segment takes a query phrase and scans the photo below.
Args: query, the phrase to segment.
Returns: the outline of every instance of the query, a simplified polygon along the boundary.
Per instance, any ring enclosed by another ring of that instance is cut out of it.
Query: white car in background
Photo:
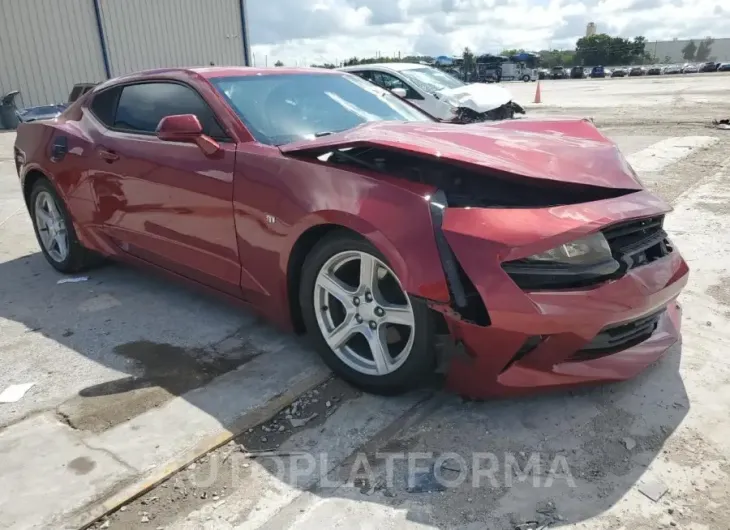
[[[524,114],[524,109],[512,101],[512,94],[501,85],[477,83],[468,84],[448,73],[424,64],[408,63],[360,64],[339,69],[359,76],[390,91],[394,94],[405,99],[437,119],[450,122],[465,123],[513,118],[515,113]]]

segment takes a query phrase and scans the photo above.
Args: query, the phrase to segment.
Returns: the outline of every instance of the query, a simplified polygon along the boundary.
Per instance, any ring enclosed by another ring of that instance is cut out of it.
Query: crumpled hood
[[[501,86],[494,84],[475,83],[452,89],[444,89],[435,93],[436,97],[457,107],[465,107],[480,113],[496,109],[512,100],[512,95],[508,90]]]
[[[590,121],[578,119],[567,120],[553,119],[522,119],[464,125],[442,123],[394,122],[372,122],[344,132],[283,145],[278,148],[285,154],[310,152],[323,153],[329,150],[366,145],[409,152],[419,155],[485,168],[529,178],[550,180],[629,190],[643,189],[634,172],[614,143],[601,134]]]

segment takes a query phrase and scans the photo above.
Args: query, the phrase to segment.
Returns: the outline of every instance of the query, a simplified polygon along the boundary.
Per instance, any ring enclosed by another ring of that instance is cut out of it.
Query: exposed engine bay
[[[337,165],[359,166],[375,171],[433,186],[445,194],[449,207],[516,208],[547,207],[582,203],[618,197],[632,192],[632,190],[602,187],[585,184],[540,180],[502,172],[487,168],[481,171],[446,161],[442,161],[396,150],[369,146],[333,149],[318,156],[318,160]]]
[[[457,107],[455,118],[451,122],[461,124],[476,123],[488,121],[496,121],[500,120],[513,119],[516,114],[524,114],[526,113],[523,107],[512,101],[510,101],[500,106],[485,112],[479,112],[467,107]]]

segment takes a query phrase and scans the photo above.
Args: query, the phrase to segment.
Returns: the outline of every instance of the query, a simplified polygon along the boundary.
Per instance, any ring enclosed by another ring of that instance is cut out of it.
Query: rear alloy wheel
[[[72,273],[100,263],[101,259],[83,247],[79,243],[70,217],[62,200],[50,182],[44,179],[39,179],[33,186],[30,199],[30,211],[36,236],[42,251],[47,261],[58,271],[64,273]]]
[[[43,248],[50,258],[56,263],[62,263],[68,259],[69,251],[68,231],[64,219],[56,202],[49,192],[45,190],[41,190],[35,197],[34,204],[34,217],[40,241]]]
[[[304,319],[308,329],[313,336],[324,361],[341,377],[369,391],[379,393],[397,393],[420,385],[433,370],[434,364],[428,309],[421,301],[412,299],[404,290],[397,276],[379,252],[369,242],[346,236],[339,236],[323,240],[307,258],[303,274],[300,297]]]

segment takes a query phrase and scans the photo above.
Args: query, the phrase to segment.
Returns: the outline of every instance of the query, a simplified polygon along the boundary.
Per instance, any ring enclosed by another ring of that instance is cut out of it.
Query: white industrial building
[[[21,90],[18,107],[65,102],[74,83],[98,82],[130,72],[162,67],[217,65],[250,65],[245,0],[3,0],[0,9],[0,96],[13,90]]]
[[[682,51],[692,40],[697,47],[706,38],[700,37],[695,39],[676,39],[668,41],[651,41],[647,43],[646,50],[653,56],[662,62],[680,63],[685,61]],[[708,59],[709,60],[721,62],[730,62],[730,38],[718,38],[713,41]]]

